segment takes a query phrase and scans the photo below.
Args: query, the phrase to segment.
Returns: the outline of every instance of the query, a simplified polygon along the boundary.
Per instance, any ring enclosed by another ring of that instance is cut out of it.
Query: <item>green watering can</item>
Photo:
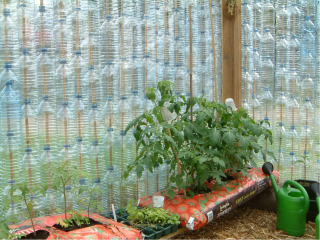
[[[267,175],[269,175],[273,186],[277,201],[277,229],[286,231],[288,235],[295,236],[301,236],[305,233],[306,227],[306,215],[308,211],[309,207],[309,197],[305,189],[298,183],[294,181],[290,180],[285,181],[282,188],[279,190],[276,181],[272,173],[273,169],[273,165],[267,161],[262,167],[263,172]],[[290,185],[296,188],[289,187],[289,185]]]
[[[316,197],[317,207],[318,207],[318,211],[320,214],[320,184],[318,183],[314,183],[310,185],[310,190],[313,191]],[[318,214],[315,221],[316,229],[316,239],[320,240],[320,215]]]

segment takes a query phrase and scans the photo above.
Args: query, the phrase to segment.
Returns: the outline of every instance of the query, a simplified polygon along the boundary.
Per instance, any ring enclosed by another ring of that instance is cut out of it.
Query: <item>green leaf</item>
[[[200,156],[197,157],[199,163],[202,164],[209,159],[207,158],[209,157]]]
[[[231,131],[227,131],[229,132],[224,133],[223,138],[226,143],[231,147],[234,147],[235,140],[235,136]]]
[[[176,194],[171,188],[170,191],[169,189],[167,193],[170,199],[173,199]]]
[[[214,162],[218,164],[223,167],[225,167],[225,162],[218,157],[216,156],[214,157],[213,158],[213,162]]]
[[[169,135],[164,135],[164,137],[167,141],[171,143],[173,147],[174,147],[177,151],[178,147],[176,143],[172,138],[173,137],[167,136]]]
[[[138,178],[141,178],[142,174],[142,173],[144,170],[143,166],[139,165],[138,165],[136,169],[137,174]]]
[[[212,145],[212,147],[216,147],[220,145],[220,141],[219,143],[221,136],[220,130],[219,130],[216,128],[214,128],[209,136],[210,136],[211,141]]]

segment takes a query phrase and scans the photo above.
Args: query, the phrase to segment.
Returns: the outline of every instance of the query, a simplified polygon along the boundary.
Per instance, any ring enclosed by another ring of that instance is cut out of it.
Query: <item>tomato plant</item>
[[[203,96],[199,98],[194,97],[192,101],[184,96],[174,94],[174,84],[169,81],[158,82],[158,87],[161,94],[161,100],[156,101],[156,88],[146,88],[146,95],[156,106],[150,111],[142,114],[128,124],[126,131],[134,127],[135,129],[134,136],[137,142],[138,155],[134,162],[129,165],[124,177],[128,176],[129,172],[135,169],[140,178],[145,165],[152,172],[158,164],[162,164],[168,159],[171,170],[170,185],[166,187],[167,193],[172,199],[176,193],[172,191],[177,187],[178,191],[182,190],[190,196],[209,191],[204,183],[208,179],[215,179],[218,184],[222,184],[221,178],[226,176],[224,172],[228,170],[232,175],[238,171],[247,174],[247,163],[255,167],[254,153],[261,152],[266,161],[266,154],[274,157],[272,152],[266,150],[258,142],[259,138],[264,138],[272,143],[272,132],[262,125],[265,121],[256,122],[250,117],[245,109],[240,108],[238,112],[233,110],[225,104],[207,100]],[[190,116],[191,103],[193,107],[193,117]],[[177,174],[176,168],[180,169]]]

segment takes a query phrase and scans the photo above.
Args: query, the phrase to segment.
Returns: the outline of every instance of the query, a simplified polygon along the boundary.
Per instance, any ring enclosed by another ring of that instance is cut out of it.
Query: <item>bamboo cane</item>
[[[113,162],[112,145],[113,138],[112,140],[112,137],[109,141],[109,156],[110,160],[109,162],[109,166],[112,166]],[[110,205],[114,204],[113,203],[113,174],[111,174],[110,189]],[[112,65],[109,65],[108,70],[108,85],[109,87],[108,91],[110,97],[111,95],[111,81],[110,66]],[[107,38],[107,54],[108,64],[110,64],[110,44],[108,36]],[[106,0],[106,10],[108,16],[110,13],[109,5],[108,0]],[[112,117],[113,113],[112,110],[110,113],[109,126],[111,129],[112,125]],[[109,20],[107,23],[107,33],[111,33],[110,32]],[[109,107],[110,110],[112,106],[111,107],[111,103],[107,102],[110,104]]]
[[[192,81],[193,69],[192,57],[193,53],[192,48],[192,14],[191,16],[192,7],[190,3],[189,2],[189,7],[188,5],[189,11],[189,33],[190,51],[189,57],[190,71],[190,107],[191,123],[193,123],[193,103],[192,105],[193,99],[193,85]]]
[[[164,55],[165,60],[165,75],[164,79],[167,80],[167,79],[168,69],[167,71],[168,66],[166,64],[168,64],[168,44],[167,33],[168,29],[167,22],[167,7],[168,3],[167,0],[164,0],[164,21],[165,37],[165,47],[164,45],[165,53],[165,57]]]
[[[214,81],[215,88],[215,101],[218,102],[218,97],[217,84],[216,67],[216,60],[215,43],[214,30],[214,26],[212,10],[212,0],[209,0],[209,7],[210,13],[211,27],[212,41],[213,59],[213,73],[212,73],[215,83]],[[212,99],[214,95],[214,94],[212,94]]]
[[[46,104],[45,106],[46,108],[45,115],[45,119],[46,139],[46,145],[49,146],[50,144],[50,136],[49,125],[50,127],[49,120],[49,113],[48,104]],[[47,75],[46,64],[45,56],[43,53],[42,58],[42,70],[43,74],[44,90],[44,95],[48,95],[47,79]],[[40,17],[41,21],[40,26],[41,24],[41,31],[40,35],[41,39],[41,46],[42,48],[45,47],[44,36],[44,28],[43,17]],[[50,192],[50,214],[53,214],[53,196],[52,191],[48,191]],[[49,187],[48,185],[49,190],[52,190],[51,174],[49,171],[48,175],[49,181]],[[50,156],[48,151],[47,154],[47,163],[50,164]],[[43,0],[40,0],[40,6],[44,6],[43,4]]]
[[[176,63],[176,86],[177,92],[180,92],[180,88],[179,75],[179,66],[178,68],[179,60],[179,48],[176,43],[175,53],[176,57],[175,61]],[[178,14],[176,14],[175,21],[175,37],[179,37],[179,28],[178,21],[177,17],[178,19]],[[175,6],[176,10],[178,8],[177,4],[177,0],[175,0]],[[180,41],[178,40],[174,39],[176,40],[174,41]]]

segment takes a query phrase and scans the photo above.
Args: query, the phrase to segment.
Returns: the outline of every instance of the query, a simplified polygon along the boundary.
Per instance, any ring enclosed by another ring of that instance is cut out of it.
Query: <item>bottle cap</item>
[[[66,144],[68,145],[64,145],[64,148],[70,148],[70,144]]]
[[[309,126],[304,126],[304,129],[309,129]]]
[[[176,95],[179,96],[182,94],[180,92],[176,92]]]
[[[270,29],[266,29],[265,31],[266,33],[270,32]]]
[[[63,107],[68,107],[68,101],[63,101],[62,104]]]
[[[112,15],[108,14],[107,16],[106,14],[106,19],[109,21],[113,20],[112,19]]]
[[[3,16],[10,16],[10,9],[3,9]]]
[[[46,151],[50,150],[50,145],[44,145],[44,151]]]
[[[11,69],[12,68],[12,64],[8,62],[6,62],[4,68],[7,69]]]
[[[310,102],[310,98],[306,98],[305,101],[306,102]]]
[[[114,131],[113,130],[113,128],[112,127],[108,127],[107,131],[110,132]]]
[[[100,178],[95,178],[94,183],[100,183]]]
[[[60,59],[60,64],[66,64],[66,59]]]
[[[26,98],[25,100],[24,98],[24,104],[29,105],[30,105],[31,101],[30,102],[30,98]]]
[[[267,117],[264,118],[265,121],[269,121],[269,118]]]
[[[113,166],[109,166],[108,169],[109,171],[113,171],[114,169],[114,167]]]
[[[39,6],[39,12],[44,13],[45,11],[45,6]]]
[[[144,57],[145,58],[149,58],[150,57],[149,54],[145,54]]]
[[[92,105],[92,109],[97,109],[97,104],[95,103],[93,104]]]
[[[291,125],[290,128],[292,130],[296,129],[295,128],[295,125]]]
[[[75,53],[77,55],[81,55],[81,50],[76,50]]]
[[[79,184],[82,185],[86,184],[85,183],[85,179],[84,178],[80,178],[79,180]]]
[[[279,150],[278,148],[278,152],[280,152],[280,153],[284,151],[280,148]]]
[[[46,47],[42,47],[41,50],[41,52],[45,52],[46,53],[47,52],[47,48]]]
[[[26,153],[31,153],[32,152],[32,148],[30,147],[26,147],[25,150]]]
[[[132,56],[132,60],[133,58],[135,60],[137,57],[134,53]]]
[[[12,80],[7,80],[5,83],[5,84],[8,88],[11,84],[12,86]]]
[[[29,55],[29,49],[27,48],[23,48],[23,55]]]
[[[132,91],[133,95],[138,95],[138,90],[134,90]]]
[[[42,100],[47,101],[49,101],[49,96],[47,95],[42,95]]]
[[[120,99],[122,100],[126,100],[126,96],[124,95],[122,95]]]
[[[265,91],[269,91],[269,87],[265,87]]]
[[[7,131],[7,135],[6,133],[7,137],[13,137],[14,135],[13,131],[11,130]]]
[[[305,21],[310,21],[310,16],[306,16],[305,19]]]
[[[71,190],[71,186],[67,186],[66,185],[65,190]]]
[[[304,155],[309,155],[309,150],[304,150]]]
[[[82,142],[82,137],[77,137],[77,142]]]
[[[121,136],[125,136],[126,135],[125,130],[121,130],[120,133]]]
[[[82,99],[82,94],[76,94],[76,98],[78,99]]]
[[[92,143],[93,146],[98,146],[98,140],[93,140]]]
[[[94,70],[94,65],[90,65],[89,68],[89,70]]]
[[[107,100],[112,101],[113,100],[113,96],[107,96]]]
[[[290,156],[294,156],[294,152],[292,151],[290,151]]]
[[[283,122],[279,122],[279,126],[281,127],[284,126]]]

